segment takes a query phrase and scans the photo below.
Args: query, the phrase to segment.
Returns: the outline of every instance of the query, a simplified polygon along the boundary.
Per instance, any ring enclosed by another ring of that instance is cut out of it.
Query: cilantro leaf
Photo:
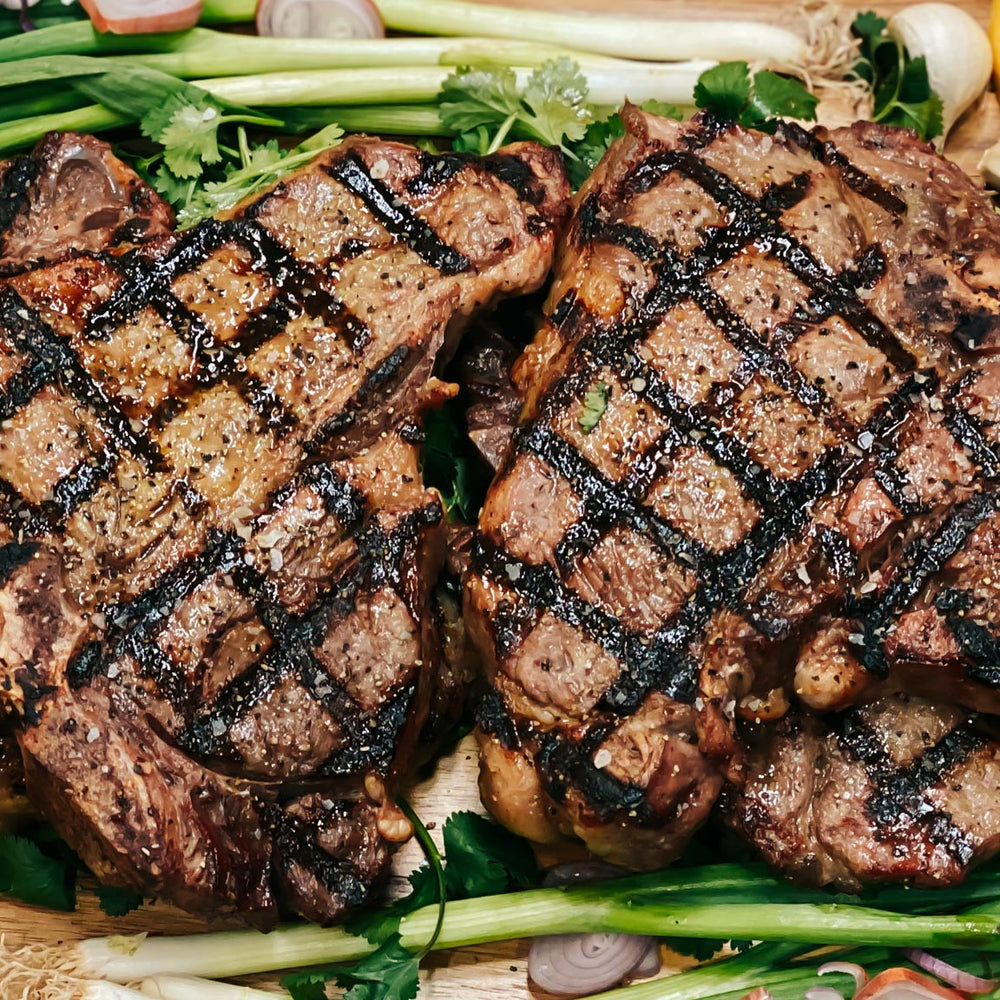
[[[468,898],[505,892],[514,887],[523,888],[537,883],[539,876],[537,864],[533,851],[526,841],[510,833],[496,823],[475,813],[466,811],[452,814],[442,827],[446,861],[445,876],[449,899]]]
[[[587,434],[591,433],[599,423],[607,407],[610,390],[609,386],[604,381],[598,381],[585,393],[579,423],[582,430]]]
[[[616,138],[623,137],[626,132],[620,114],[616,112],[604,119],[592,122],[587,128],[582,139],[572,144],[572,150],[576,159],[569,159],[567,164],[570,181],[575,191],[584,183]],[[640,104],[642,110],[662,117],[681,120],[684,116],[676,106],[662,102],[651,100]]]
[[[530,127],[541,140],[551,145],[556,145],[581,140],[593,116],[586,104],[588,90],[586,81],[577,65],[566,57],[553,61],[548,61],[533,71],[526,84],[523,101],[532,114],[525,121],[525,126]]]
[[[70,911],[75,909],[75,884],[77,865],[75,858],[67,852],[46,853],[36,844],[25,838],[3,833],[0,837],[0,893],[6,893],[25,903],[57,910]]]
[[[346,926],[351,934],[362,936],[374,944],[382,944],[393,934],[398,932],[401,918],[412,912],[425,906],[433,904],[437,899],[437,883],[435,871],[429,865],[423,865],[411,872],[408,878],[412,889],[408,894],[393,901],[389,906],[357,914],[350,919]]]
[[[440,490],[449,515],[457,516],[468,523],[474,523],[482,504],[489,481],[489,475],[481,458],[465,432],[463,416],[457,403],[451,400],[438,409],[424,415],[424,443],[421,454],[421,464],[425,483]]]
[[[218,130],[223,121],[222,114],[217,104],[209,99],[192,104],[175,97],[168,102],[173,108],[167,125],[159,128],[159,115],[155,127],[150,125],[147,117],[142,124],[143,133],[164,145],[164,160],[168,168],[179,178],[199,177],[204,171],[203,164],[219,163],[221,156],[218,146]]]
[[[805,120],[815,120],[818,98],[813,94],[799,81],[767,70],[756,72],[753,79],[753,106],[762,113],[765,119],[782,116]]]
[[[339,986],[348,988],[343,1000],[413,1000],[418,990],[419,961],[401,945],[399,935],[394,934],[369,956],[352,967],[335,966],[303,972],[292,973],[282,978],[282,986],[289,991],[294,1000],[319,1000],[326,997],[324,984],[333,978]]]
[[[694,102],[720,119],[737,122],[745,127],[773,131],[779,117],[791,117],[813,121],[818,100],[800,81],[765,70],[752,75],[746,62],[724,62],[702,73],[694,90]]]
[[[751,83],[749,67],[746,62],[723,62],[701,74],[696,84],[693,96],[696,105],[700,108],[709,110],[720,119],[731,121],[741,121],[741,116],[750,103]]]
[[[223,175],[222,179],[206,181],[199,186],[189,186],[184,194],[183,184],[173,185],[166,183],[166,190],[161,189],[157,180],[157,189],[179,207],[178,223],[181,228],[186,228],[206,218],[213,217],[232,208],[245,199],[271,185],[285,173],[306,163],[320,153],[339,144],[344,132],[336,125],[330,125],[290,150],[284,152],[275,139],[251,147],[242,128],[238,129],[239,161],[225,162],[222,167]],[[173,174],[168,167],[167,178]],[[175,193],[179,195],[176,199],[170,196]]]
[[[508,138],[531,139],[552,145],[559,145],[572,157],[570,144],[583,138],[587,125],[592,119],[592,110],[587,103],[587,86],[578,66],[566,58],[544,62],[531,73],[522,95],[514,70],[507,67],[486,69],[459,68],[443,82],[439,113],[444,126],[455,133],[453,148],[483,154],[493,152]]]
[[[868,84],[872,94],[872,120],[892,126],[913,129],[921,138],[930,139],[943,134],[942,99],[931,89],[925,59],[921,57],[911,58],[903,45],[887,33],[887,21],[869,11],[858,15],[852,24],[852,33],[860,40],[859,57],[853,71],[856,77]]]
[[[861,39],[881,36],[886,30],[888,26],[888,20],[872,11],[868,10],[857,15],[852,24],[851,29],[853,34]]]
[[[509,118],[515,117],[521,110],[521,101],[515,73],[512,69],[506,67],[495,69],[482,69],[460,68],[450,75],[441,86],[440,113],[443,124],[460,135],[493,125],[500,126]]]
[[[107,915],[113,917],[125,916],[142,905],[144,898],[141,893],[133,889],[100,884],[95,888],[101,910]]]

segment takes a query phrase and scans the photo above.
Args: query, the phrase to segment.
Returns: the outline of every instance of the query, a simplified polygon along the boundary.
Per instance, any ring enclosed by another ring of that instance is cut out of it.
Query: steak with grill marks
[[[433,363],[465,320],[503,295],[533,290],[545,280],[565,210],[566,182],[557,154],[527,143],[486,158],[429,156],[400,144],[356,137],[226,218],[126,250],[78,255],[0,283],[0,567],[0,669],[4,709],[15,714],[29,792],[97,874],[206,913],[236,911],[264,925],[286,908],[326,922],[363,900],[387,867],[391,845],[409,836],[409,824],[393,803],[393,788],[423,726],[440,656],[440,638],[428,598],[444,556],[441,497],[422,488],[417,459],[420,411],[452,391],[432,377]]]
[[[49,134],[32,152],[0,163],[0,276],[17,273],[44,262],[54,262],[74,252],[94,252],[114,244],[128,243],[169,233],[173,227],[173,210],[101,141],[93,137],[69,132]]]
[[[769,861],[784,868],[799,881],[854,890],[866,883],[906,879],[917,885],[934,886],[961,881],[969,866],[994,854],[1000,845],[1000,743],[981,716],[907,696],[896,695],[826,718],[793,713],[776,727],[762,727],[748,757],[748,778],[730,806],[740,829]]]
[[[626,131],[578,195],[574,221],[559,254],[546,324],[514,370],[527,402],[524,418],[485,504],[467,595],[468,623],[493,677],[480,725],[484,801],[504,822],[539,841],[574,835],[610,859],[645,868],[671,860],[708,814],[725,780],[738,789],[748,774],[741,728],[780,720],[795,702],[824,711],[906,690],[942,700],[941,725],[957,718],[952,702],[997,710],[994,599],[1000,443],[992,391],[1000,314],[997,298],[1000,226],[989,199],[956,168],[910,134],[863,123],[833,132],[782,125],[772,137],[702,117],[684,126],[625,108]],[[998,845],[989,818],[975,834],[959,801],[954,818],[928,826],[927,878],[952,882]],[[769,848],[763,793],[739,799],[757,812],[735,818],[775,863],[801,873],[811,868],[789,838]],[[902,867],[868,862],[862,850],[834,871],[837,881],[903,877]],[[974,775],[973,743],[960,741],[949,776]],[[767,750],[753,750],[750,774],[768,774]],[[949,785],[934,789],[939,817],[949,811]],[[828,722],[802,724],[822,745]]]

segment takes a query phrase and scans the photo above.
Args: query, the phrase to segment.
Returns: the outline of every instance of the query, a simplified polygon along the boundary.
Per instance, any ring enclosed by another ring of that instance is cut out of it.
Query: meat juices
[[[782,124],[772,137],[702,117],[681,125],[625,108],[626,133],[577,196],[575,218],[559,253],[546,324],[516,366],[527,410],[484,506],[467,594],[467,619],[493,680],[480,720],[483,800],[507,826],[543,842],[578,836],[597,854],[634,867],[655,867],[676,858],[726,785],[730,820],[777,865],[808,881],[855,887],[862,882],[912,877],[939,884],[953,882],[1000,845],[1000,746],[975,711],[998,707],[995,532],[1000,524],[1000,438],[996,410],[1000,225],[989,199],[954,166],[910,134],[863,123],[831,133]],[[817,791],[824,782],[851,797],[840,813]],[[817,794],[804,806],[798,777],[815,766]],[[884,785],[903,774],[907,794],[886,797]],[[863,842],[845,852],[845,821]],[[913,852],[904,865],[892,850]]]
[[[436,356],[468,318],[504,295],[534,290],[545,280],[566,208],[567,184],[557,154],[527,143],[489,157],[429,156],[402,144],[355,137],[228,217],[133,247],[95,253],[77,246],[66,260],[0,282],[0,568],[0,702],[14,717],[30,795],[97,874],[210,915],[232,911],[265,926],[287,909],[327,922],[363,900],[387,868],[390,847],[411,832],[393,800],[393,784],[412,760],[439,670],[440,636],[428,600],[444,555],[441,497],[422,487],[417,461],[420,411],[452,391],[431,376]]]

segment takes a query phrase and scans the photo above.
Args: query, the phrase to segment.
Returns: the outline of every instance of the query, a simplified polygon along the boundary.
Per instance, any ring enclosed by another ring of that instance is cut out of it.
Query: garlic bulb
[[[988,86],[992,71],[992,53],[989,40],[984,30],[967,12],[950,3],[919,3],[905,8],[890,18],[887,32],[905,46],[911,57],[925,56],[930,87],[941,98],[943,106],[943,133],[936,145],[941,148],[953,124]]]

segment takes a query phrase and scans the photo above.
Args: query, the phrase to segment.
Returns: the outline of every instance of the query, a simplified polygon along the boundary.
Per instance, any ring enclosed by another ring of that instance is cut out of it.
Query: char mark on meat
[[[114,156],[107,144],[93,137],[68,132],[48,135],[32,152],[0,164],[0,276],[14,274],[45,263],[53,263],[75,252],[96,252],[113,245],[132,243],[170,233],[174,215],[168,205],[126,165]]]
[[[995,698],[986,664],[1000,646],[989,613],[998,457],[989,355],[1000,329],[994,289],[1000,261],[1000,228],[988,200],[959,170],[909,135],[869,124],[829,133],[782,125],[772,137],[700,118],[688,126],[665,122],[626,108],[626,131],[578,195],[574,220],[560,251],[545,325],[514,371],[527,393],[524,417],[484,506],[467,597],[467,617],[493,682],[481,721],[483,798],[503,821],[540,841],[574,834],[599,854],[640,867],[673,859],[707,814],[725,779],[738,788],[746,776],[741,727],[780,719],[794,702],[835,711],[904,679],[908,691],[967,704]],[[837,881],[905,877],[899,867],[881,874],[846,863]],[[995,847],[991,837],[941,875],[950,881]],[[923,639],[940,627],[938,660]]]
[[[904,879],[925,887],[960,882],[972,865],[994,854],[1000,833],[994,805],[1000,774],[1000,745],[980,717],[911,697],[895,695],[827,719],[791,716],[759,736],[749,755],[747,780],[729,805],[738,829],[771,861],[799,880],[812,884],[832,884],[849,891],[866,884]]]
[[[4,710],[13,713],[30,791],[73,847],[99,875],[206,913],[235,911],[262,925],[287,909],[327,923],[364,900],[387,869],[391,847],[411,832],[392,795],[401,772],[411,765],[436,687],[442,641],[431,595],[444,559],[445,518],[438,493],[422,488],[419,465],[420,414],[453,391],[433,376],[435,359],[469,318],[502,296],[535,290],[544,282],[565,212],[566,181],[556,154],[527,143],[482,160],[465,156],[442,172],[434,159],[404,145],[356,137],[227,217],[129,248],[73,256],[0,283],[0,659]]]

